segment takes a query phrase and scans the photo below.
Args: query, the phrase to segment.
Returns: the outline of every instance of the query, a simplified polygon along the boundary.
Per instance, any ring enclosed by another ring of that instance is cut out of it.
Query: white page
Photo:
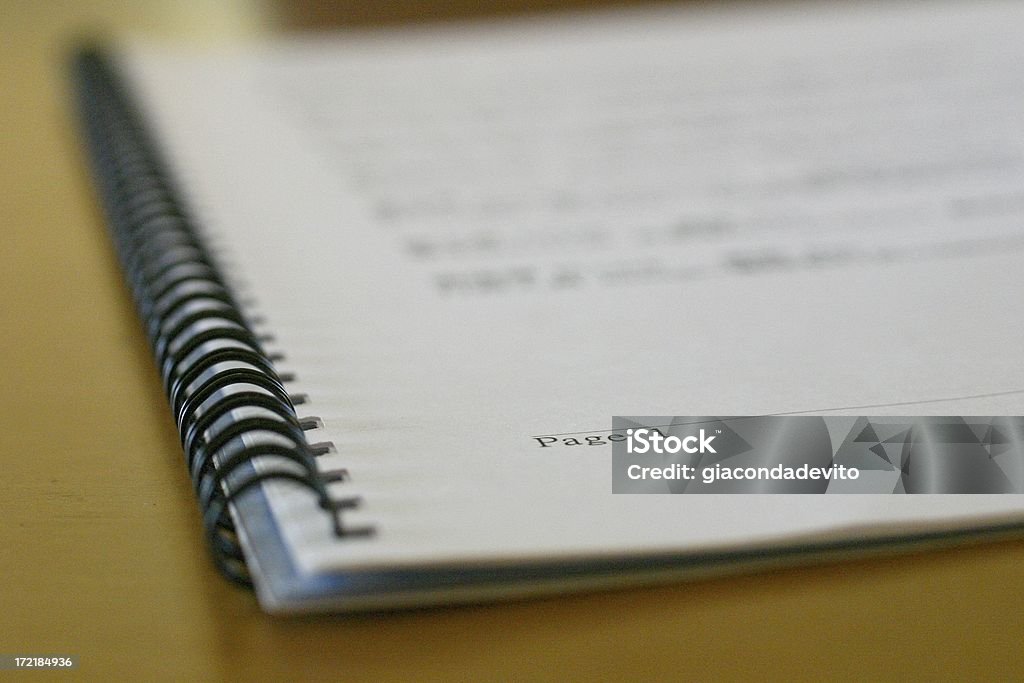
[[[1021,126],[1024,8],[1017,3],[746,4],[710,10],[684,8],[296,40],[249,51],[198,55],[182,50],[135,46],[124,62],[204,228],[265,316],[298,380],[290,389],[310,396],[302,411],[325,422],[310,438],[335,442],[338,452],[320,459],[322,468],[347,467],[353,479],[334,488],[365,502],[345,520],[375,525],[376,537],[338,542],[308,496],[284,485],[267,487],[286,543],[302,571],[599,557],[641,552],[731,548],[803,538],[854,537],[891,530],[953,527],[1023,517],[1020,496],[612,496],[608,446],[538,446],[536,435],[606,432],[612,415],[742,415],[800,411],[884,415],[1020,415],[1024,406],[1024,322],[1016,309],[1024,278],[1024,131]]]

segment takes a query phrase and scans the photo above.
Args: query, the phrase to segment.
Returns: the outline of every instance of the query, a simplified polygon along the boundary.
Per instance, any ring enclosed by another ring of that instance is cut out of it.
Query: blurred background
[[[487,17],[504,17],[535,13],[598,8],[600,7],[655,4],[651,1],[629,0],[447,0],[440,2],[418,2],[414,0],[400,0],[384,3],[334,2],[317,2],[313,0],[298,0],[294,2],[279,3],[268,9],[285,28],[296,29],[351,25],[387,25],[403,23]]]

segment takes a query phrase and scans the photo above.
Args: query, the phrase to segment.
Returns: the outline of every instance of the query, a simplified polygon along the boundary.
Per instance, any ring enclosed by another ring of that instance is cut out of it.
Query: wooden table
[[[82,659],[75,675],[95,679],[214,679],[242,677],[396,680],[415,678],[496,679],[760,677],[783,679],[848,675],[894,678],[1024,677],[1024,540],[890,559],[849,562],[666,587],[506,604],[361,616],[279,619],[261,614],[252,595],[225,582],[213,571],[200,538],[200,525],[170,416],[98,213],[72,123],[61,60],[81,28],[130,29],[191,40],[248,40],[296,18],[259,2],[194,2],[178,7],[118,2],[6,2],[0,5],[2,228],[2,404],[0,439],[0,653],[74,653]]]

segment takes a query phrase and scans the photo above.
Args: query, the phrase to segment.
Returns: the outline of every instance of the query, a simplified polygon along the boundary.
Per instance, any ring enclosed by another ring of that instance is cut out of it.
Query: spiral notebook
[[[1024,280],[1024,131],[1021,127],[1024,8],[1017,2],[692,5],[293,38],[218,51],[133,42],[80,53],[73,66],[78,106],[109,226],[177,422],[213,556],[226,576],[254,585],[263,608],[273,612],[372,609],[502,598],[671,580],[857,553],[902,549],[1021,532],[1024,507],[1019,493],[956,495],[960,478],[931,483],[925,495],[672,494],[672,488],[612,491],[618,416],[799,415],[851,419],[849,445],[867,438],[897,488],[915,465],[894,461],[886,438],[856,424],[857,416],[1018,416],[1024,414],[1024,329],[1017,303]],[[1012,420],[998,438],[957,417],[995,463],[998,445],[1020,439]]]

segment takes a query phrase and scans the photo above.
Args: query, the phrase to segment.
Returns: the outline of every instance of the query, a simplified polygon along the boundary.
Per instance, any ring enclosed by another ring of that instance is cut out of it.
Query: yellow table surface
[[[54,678],[216,679],[242,677],[401,680],[413,678],[498,679],[760,677],[783,679],[843,676],[1024,678],[1024,540],[893,558],[853,561],[664,587],[502,604],[371,615],[284,619],[263,615],[251,594],[220,579],[205,554],[197,511],[165,400],[102,224],[71,119],[61,60],[73,37],[86,30],[132,30],[190,40],[247,40],[275,30],[289,15],[262,2],[181,2],[175,6],[124,2],[0,2],[0,209],[2,244],[0,323],[0,653],[71,653],[81,656],[76,672],[52,672]]]

